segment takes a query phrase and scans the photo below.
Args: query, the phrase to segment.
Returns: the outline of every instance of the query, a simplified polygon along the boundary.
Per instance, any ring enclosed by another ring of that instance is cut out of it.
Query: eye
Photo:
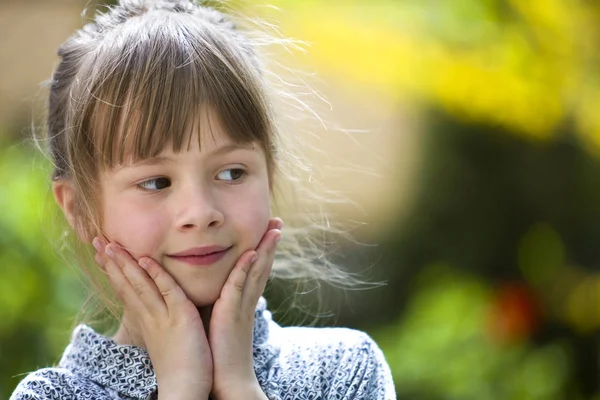
[[[240,180],[246,173],[247,172],[243,169],[239,168],[230,168],[232,169],[227,169],[220,172],[217,175],[218,180],[228,181],[232,181],[232,182]]]
[[[147,180],[138,184],[137,186],[142,189],[151,191],[155,191],[164,189],[171,186],[171,182],[169,178],[161,177],[159,178],[155,178]]]

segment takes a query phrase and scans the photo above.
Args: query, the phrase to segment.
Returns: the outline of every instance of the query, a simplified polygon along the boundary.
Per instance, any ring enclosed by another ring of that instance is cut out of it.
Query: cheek
[[[128,202],[125,198],[120,201],[105,202],[103,228],[105,234],[110,241],[115,242],[127,249],[131,254],[137,258],[143,255],[150,256],[158,249],[163,241],[166,222],[160,219],[161,213],[157,212],[134,202]]]
[[[268,207],[261,209],[255,209],[255,212],[248,216],[247,223],[249,234],[251,241],[250,247],[254,248],[257,247],[260,241],[266,232],[269,223],[270,215],[270,211]]]
[[[239,196],[231,200],[227,206],[228,212],[228,218],[240,236],[241,242],[245,248],[256,248],[266,231],[269,223],[270,215],[270,196],[268,188],[260,188],[254,191],[246,192],[243,197]]]

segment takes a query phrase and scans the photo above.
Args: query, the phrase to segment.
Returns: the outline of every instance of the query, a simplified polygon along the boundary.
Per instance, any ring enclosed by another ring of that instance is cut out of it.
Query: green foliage
[[[564,399],[568,376],[568,358],[565,346],[556,343],[536,348],[529,342],[503,344],[496,341],[487,324],[491,316],[489,312],[493,298],[493,291],[481,279],[459,273],[445,265],[433,265],[424,269],[417,279],[417,285],[403,318],[396,323],[374,334],[375,339],[379,342],[392,369],[399,398],[415,399],[506,400],[547,399]]]
[[[84,297],[71,270],[61,262],[52,244],[57,242],[48,238],[52,225],[52,210],[49,193],[50,185],[46,165],[33,163],[33,152],[22,146],[15,146],[0,150],[0,211],[0,262],[1,268],[0,289],[0,399],[8,397],[24,373],[56,362],[69,339],[73,320]]]
[[[559,235],[551,227],[546,224],[535,224],[527,233],[521,241],[518,252],[518,260],[519,266],[525,279],[535,285],[542,286],[547,283],[565,264],[565,252],[564,245]]]

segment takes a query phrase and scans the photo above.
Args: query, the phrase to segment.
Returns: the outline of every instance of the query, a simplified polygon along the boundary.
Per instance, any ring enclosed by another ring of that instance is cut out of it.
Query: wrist
[[[255,379],[254,382],[242,383],[238,383],[234,385],[227,385],[225,390],[224,390],[219,393],[213,393],[213,399],[218,400],[235,400],[239,399],[258,400],[268,400],[267,396],[265,395],[260,386]]]
[[[209,397],[211,388],[203,385],[200,386],[192,384],[159,385],[158,390],[158,400],[188,400],[208,399]]]
[[[210,391],[202,391],[200,392],[196,391],[192,391],[182,392],[180,387],[178,392],[170,392],[166,391],[161,393],[159,390],[158,400],[188,400],[209,399],[210,397]]]

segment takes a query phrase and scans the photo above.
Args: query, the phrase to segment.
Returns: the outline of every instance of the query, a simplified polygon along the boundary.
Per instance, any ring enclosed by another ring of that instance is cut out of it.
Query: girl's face
[[[196,137],[192,137],[190,149],[176,153],[169,149],[155,158],[127,164],[101,174],[101,196],[102,228],[108,240],[124,247],[136,260],[143,256],[150,256],[166,269],[182,288],[192,302],[199,307],[214,304],[234,265],[245,251],[256,248],[267,229],[270,216],[269,176],[264,153],[259,145],[238,145],[230,141],[220,126],[211,118],[210,128],[213,134],[202,135],[200,147]]]

